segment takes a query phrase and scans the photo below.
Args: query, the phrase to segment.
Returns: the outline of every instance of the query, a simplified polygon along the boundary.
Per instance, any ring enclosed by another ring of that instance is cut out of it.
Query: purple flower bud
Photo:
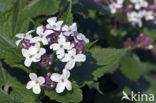
[[[78,54],[82,52],[84,48],[84,45],[80,42],[82,41],[76,41],[78,42],[74,41],[73,42],[74,46],[77,50],[78,48]]]
[[[52,61],[53,62],[50,57],[47,57],[49,56],[45,54],[45,56],[44,54],[41,58],[41,61],[37,62],[43,67],[46,67],[52,65]]]
[[[30,40],[24,40],[23,47],[25,49],[29,49],[32,45],[30,42]]]

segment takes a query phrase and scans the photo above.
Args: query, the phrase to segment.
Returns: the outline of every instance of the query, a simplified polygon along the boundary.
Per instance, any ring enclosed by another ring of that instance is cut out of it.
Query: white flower
[[[83,44],[89,43],[89,39],[86,38],[84,34],[76,32],[75,32],[71,35],[73,36],[75,41],[79,41],[78,40],[82,41]]]
[[[64,69],[62,74],[61,75],[57,73],[53,73],[51,76],[51,80],[57,82],[56,91],[58,93],[62,93],[65,89],[66,87],[68,91],[69,89],[69,91],[72,90],[72,84],[68,79],[70,76],[70,72],[69,71]]]
[[[153,11],[146,11],[145,18],[147,21],[150,20],[154,20],[154,18],[155,18],[153,14],[154,14]]]
[[[37,26],[37,30],[36,33],[40,36],[37,36],[31,39],[30,43],[31,41],[31,43],[35,43],[39,41],[42,41],[43,45],[47,45],[48,43],[48,39],[46,37],[52,33],[54,32],[51,30],[45,30],[45,32],[43,26],[39,26],[38,28]]]
[[[32,34],[34,31],[35,30],[30,30],[32,31],[28,31],[25,35],[24,33],[20,34],[17,34],[16,37],[20,39],[16,41],[16,45],[18,46],[22,40],[27,39],[27,40],[31,40],[32,38],[31,32]]]
[[[65,54],[65,56],[62,60],[62,62],[67,62],[66,67],[65,65],[65,69],[72,70],[70,69],[74,68],[76,62],[82,62],[86,61],[86,56],[83,54],[76,54],[76,49],[72,48],[74,49],[68,51],[68,54]]]
[[[39,62],[41,58],[42,55],[45,54],[46,50],[44,48],[40,48],[40,44],[38,43],[34,44],[36,45],[30,47],[28,50],[23,48],[22,51],[23,56],[26,58],[24,62],[25,66],[30,67],[31,63],[34,62]]]
[[[133,2],[134,5],[136,10],[138,10],[142,8],[146,8],[148,6],[148,2],[145,0],[130,0],[132,4]]]
[[[117,2],[114,2],[111,4],[109,6],[110,9],[112,14],[114,14],[118,11],[116,10],[119,9],[123,7],[123,2],[125,1],[121,0],[117,0]]]
[[[45,81],[44,77],[41,76],[37,78],[37,75],[34,73],[30,73],[29,76],[29,78],[32,80],[28,82],[26,87],[27,89],[31,89],[32,87],[32,89],[35,94],[39,94],[41,92],[41,88],[40,87]]]
[[[141,26],[142,28],[142,21],[143,13],[139,12],[140,13],[136,12],[132,11],[134,12],[131,12],[127,13],[128,19],[128,21],[132,23],[134,26],[134,24],[138,24],[140,28]]]
[[[68,36],[69,36],[75,31],[77,31],[77,27],[76,23],[74,23],[70,26],[66,26],[68,25],[63,26],[62,28],[63,32],[64,30],[63,35]]]
[[[89,43],[89,39],[86,38],[84,34],[80,33],[76,36],[78,40],[82,40],[84,43],[84,44]]]
[[[50,49],[53,49],[55,52],[56,50],[56,52],[58,59],[62,59],[63,58],[65,54],[65,50],[68,50],[72,48],[73,46],[73,44],[72,46],[70,42],[66,42],[66,40],[65,36],[63,36],[62,34],[59,36],[58,43],[55,43],[50,45]]]
[[[57,21],[57,17],[53,17],[51,18],[50,18],[46,21],[49,23],[46,27],[49,29],[52,29],[58,31],[60,30],[63,23],[63,21]]]

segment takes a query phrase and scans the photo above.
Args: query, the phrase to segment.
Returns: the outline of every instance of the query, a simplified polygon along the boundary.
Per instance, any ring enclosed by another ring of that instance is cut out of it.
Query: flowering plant
[[[0,0],[0,103],[79,103],[121,103],[121,101],[126,102],[126,98],[130,96],[133,92],[140,97],[144,94],[155,94],[156,89],[155,80],[156,75],[155,70],[156,66],[155,62],[156,52],[155,46],[156,36],[155,37],[156,29],[155,19],[156,9],[154,0]],[[145,98],[141,99],[133,98],[135,100],[127,99],[133,103],[154,101],[154,97],[150,97],[150,99]],[[127,91],[132,91],[131,93]]]

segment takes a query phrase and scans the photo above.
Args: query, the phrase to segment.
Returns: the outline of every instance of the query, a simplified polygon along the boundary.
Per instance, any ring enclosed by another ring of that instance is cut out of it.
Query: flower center
[[[39,51],[38,49],[37,53],[41,52]]]
[[[60,45],[60,48],[63,48],[63,45]]]
[[[30,55],[29,58],[32,58],[32,55]]]
[[[63,79],[60,81],[64,82],[64,79]]]
[[[75,59],[75,57],[73,56],[70,57],[73,59]]]
[[[34,82],[37,84],[40,82],[36,81]]]
[[[53,25],[54,28],[56,28],[56,25]]]
[[[71,32],[71,29],[69,29],[68,32]]]
[[[40,38],[43,38],[43,35],[40,35]]]

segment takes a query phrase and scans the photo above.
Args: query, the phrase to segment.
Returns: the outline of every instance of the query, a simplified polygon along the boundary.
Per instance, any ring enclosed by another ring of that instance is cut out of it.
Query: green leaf
[[[79,0],[80,2],[90,9],[94,10],[98,10],[105,14],[108,14],[109,12],[108,8],[106,7],[104,7],[104,6],[94,2],[94,0]]]
[[[0,0],[0,15],[1,15],[5,12],[9,10],[11,8],[12,8],[15,2],[15,0]]]
[[[58,0],[33,0],[26,6],[25,7],[22,11],[21,10],[22,14],[21,16],[26,17],[32,17],[30,18],[42,15],[52,15],[58,12],[59,8],[60,1]]]
[[[64,14],[63,12],[63,14],[60,18],[60,20],[63,20],[65,25],[71,25],[73,22],[72,9],[72,0],[67,0],[69,1],[69,5],[67,11],[66,10]]]
[[[156,30],[155,29],[151,29],[145,28],[143,29],[143,33],[151,38],[153,39],[151,40],[155,40],[156,39],[156,35],[154,34],[156,34]]]
[[[84,48],[84,52],[85,52],[95,44],[96,44],[98,40],[95,40],[95,41],[85,44]]]
[[[122,57],[121,62],[121,71],[125,76],[131,80],[136,81],[137,81],[144,72],[144,68],[142,64],[139,59],[135,56],[131,56],[133,57],[127,55],[127,56]]]
[[[79,103],[82,99],[82,92],[80,88],[79,90],[79,86],[75,83],[77,82],[73,82],[72,85],[73,89],[72,87],[72,91],[65,91],[65,92],[60,94],[58,93],[54,90],[46,90],[45,93],[48,97],[50,97],[51,100],[55,100],[62,103]]]
[[[96,48],[92,48],[87,54],[86,52],[86,57],[87,57],[85,62],[78,65],[71,71],[71,79],[76,80],[76,81],[80,86],[84,86],[86,84],[90,84],[90,82],[95,80],[95,81],[106,73],[111,73],[115,71],[118,67],[120,62],[121,57],[125,55],[126,51],[125,49],[113,49],[109,48],[105,49],[107,48],[94,47]]]
[[[2,94],[0,93],[0,98],[0,103],[6,103],[3,101],[7,101],[5,102],[8,103],[7,100],[3,99],[1,97],[4,97],[9,98],[8,101],[12,101],[9,103],[35,103],[35,97],[33,93],[32,92],[32,91],[26,89],[26,85],[28,74],[27,74],[23,71],[17,68],[11,68],[4,64],[2,65],[0,62],[0,92],[3,92],[2,93]],[[4,89],[2,90],[2,85]],[[10,91],[9,88],[12,88]],[[10,92],[9,94],[7,93]]]

